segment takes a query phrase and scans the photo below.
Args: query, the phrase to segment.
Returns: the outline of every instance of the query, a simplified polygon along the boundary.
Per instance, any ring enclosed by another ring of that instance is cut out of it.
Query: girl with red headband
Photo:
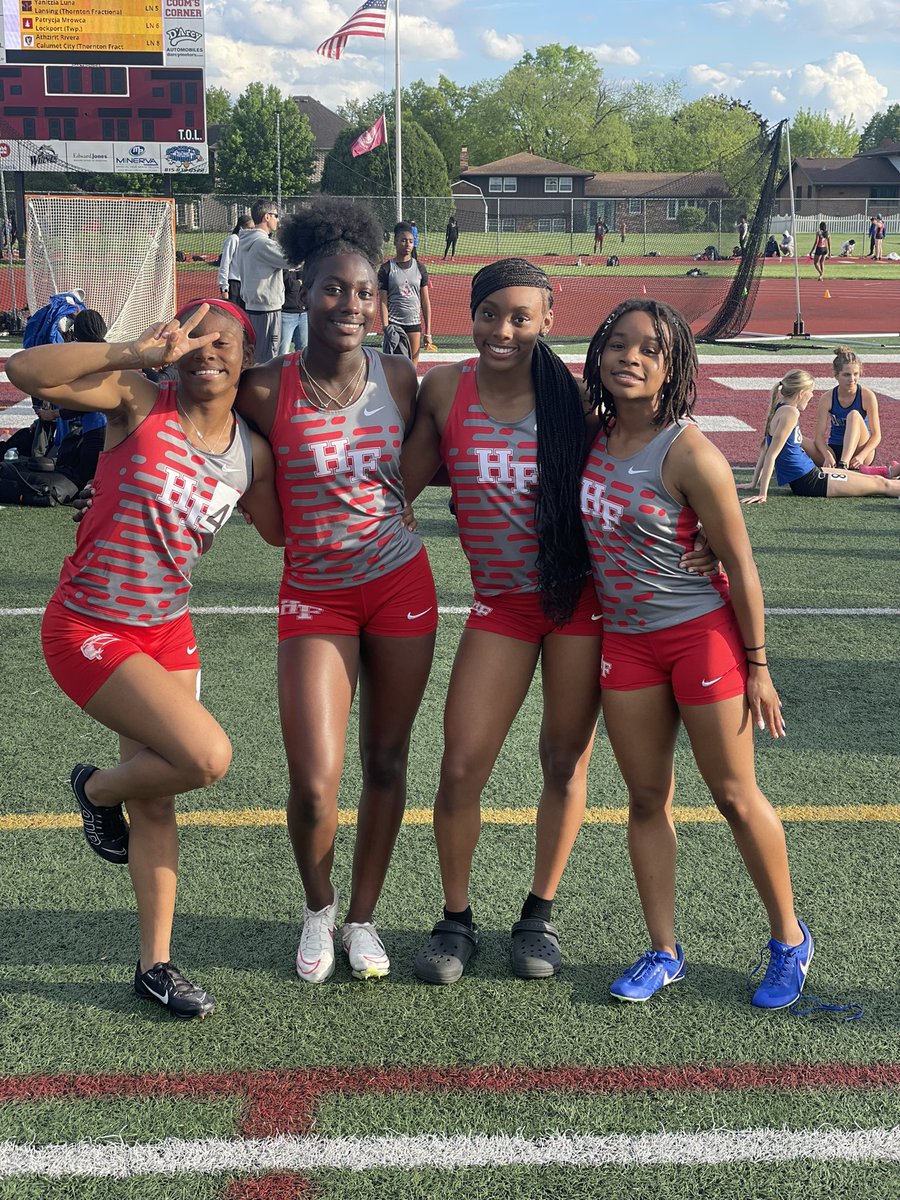
[[[191,569],[237,506],[246,512],[267,542],[284,544],[270,447],[232,411],[241,372],[252,360],[252,330],[240,308],[214,299],[186,307],[172,321],[155,324],[133,342],[40,346],[11,358],[8,377],[17,387],[67,408],[106,413],[108,434],[95,477],[93,503],[78,527],[75,550],[65,561],[59,583],[46,609],[41,635],[48,668],[63,691],[93,718],[120,736],[120,763],[109,769],[78,763],[70,775],[89,846],[104,859],[129,866],[139,914],[141,941],[133,988],[139,996],[156,1000],[176,1017],[205,1017],[216,1007],[212,995],[183,976],[169,958],[179,858],[174,796],[220,780],[230,766],[231,746],[223,729],[199,701],[200,661],[188,607]],[[178,380],[156,385],[140,372],[177,364]]]

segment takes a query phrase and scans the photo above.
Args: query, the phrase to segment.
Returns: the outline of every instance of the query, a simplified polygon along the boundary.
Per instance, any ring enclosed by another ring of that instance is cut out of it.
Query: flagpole
[[[395,11],[395,148],[396,170],[396,217],[398,222],[402,220],[402,149],[401,126],[401,95],[400,70],[400,0],[396,0]]]

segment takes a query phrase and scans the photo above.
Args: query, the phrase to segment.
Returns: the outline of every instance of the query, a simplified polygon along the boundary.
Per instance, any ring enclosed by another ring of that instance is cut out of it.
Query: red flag
[[[387,142],[385,117],[383,113],[373,125],[363,132],[352,144],[350,150],[352,158],[358,157]]]
[[[332,36],[317,47],[317,53],[329,58],[340,59],[350,36],[361,36],[385,38],[387,0],[366,0]]]

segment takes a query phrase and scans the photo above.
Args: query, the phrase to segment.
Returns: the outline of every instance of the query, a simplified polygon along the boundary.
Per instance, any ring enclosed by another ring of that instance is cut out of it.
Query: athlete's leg
[[[131,799],[126,802],[130,827],[128,865],[137,903],[140,928],[140,968],[143,973],[156,963],[171,960],[170,945],[176,897],[179,854],[174,795],[139,800]],[[191,697],[196,697],[197,671],[171,672],[173,682],[180,684]],[[146,748],[142,744],[120,735],[120,761],[128,761]]]
[[[602,705],[607,733],[629,794],[628,847],[643,912],[653,949],[676,957],[676,940],[674,924],[675,894],[676,836],[672,815],[674,750],[679,721],[678,712],[669,684],[628,691],[603,690]]]
[[[541,653],[543,715],[540,736],[540,753],[543,776],[543,787],[537,812],[535,870],[531,889],[534,895],[549,900],[553,899],[584,817],[587,787],[587,773],[600,706],[599,678],[602,642],[600,637],[569,636],[555,633],[544,638]]]
[[[287,810],[288,830],[310,911],[317,912],[334,902],[331,878],[337,822],[337,802],[344,757],[347,722],[357,680],[359,657],[359,638],[347,635],[319,635],[288,638],[280,642],[278,653],[278,689],[282,731],[287,756],[290,786]]]
[[[410,344],[410,348],[411,358],[414,364],[418,362],[421,346],[421,332],[417,331],[407,333]]]
[[[803,437],[802,442],[803,449],[816,465],[820,467],[833,467],[836,463],[836,458],[829,446],[827,455],[823,455],[816,445],[813,439],[807,437]]]
[[[406,804],[407,769],[412,725],[423,696],[433,657],[435,634],[408,639],[362,633],[360,659],[360,751],[362,767],[362,788],[358,813],[351,896],[347,922],[370,922],[382,888]]]
[[[757,785],[754,768],[753,725],[744,694],[707,705],[681,706],[681,715],[690,738],[695,759],[715,803],[728,822],[745,864],[767,912],[773,937],[789,945],[797,945],[804,939],[794,912],[793,896],[784,831],[780,819]]]
[[[864,496],[900,497],[900,479],[891,479],[850,471],[829,473],[827,484],[827,497],[832,498],[842,498]]]
[[[94,771],[84,788],[92,803],[103,806],[170,796],[213,784],[227,772],[231,759],[231,745],[223,729],[179,677],[182,673],[171,673],[146,654],[135,654],[123,661],[83,707],[89,715],[126,739],[140,744],[140,750],[114,768]]]
[[[540,653],[538,644],[476,629],[465,629],[454,661],[444,715],[444,751],[434,813],[434,827],[447,910],[460,913],[468,907],[471,865],[480,832],[480,797],[512,723],[525,698]]]
[[[841,461],[849,464],[855,456],[859,455],[864,463],[869,463],[874,459],[875,447],[868,448],[870,434],[861,415],[856,410],[852,410],[847,417],[841,456]]]

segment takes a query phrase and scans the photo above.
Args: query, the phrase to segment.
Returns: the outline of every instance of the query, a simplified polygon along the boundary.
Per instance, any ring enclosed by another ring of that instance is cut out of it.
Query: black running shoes
[[[154,999],[175,1016],[181,1018],[203,1018],[213,1013],[216,1006],[215,998],[203,989],[189,982],[171,962],[158,962],[145,972],[141,972],[139,961],[135,972],[134,989],[138,997]]]
[[[105,806],[95,805],[86,795],[85,786],[88,779],[99,768],[89,764],[76,764],[71,773],[70,782],[81,813],[86,840],[93,851],[108,862],[117,863],[128,863],[128,851],[129,828],[124,816],[122,805]]]

